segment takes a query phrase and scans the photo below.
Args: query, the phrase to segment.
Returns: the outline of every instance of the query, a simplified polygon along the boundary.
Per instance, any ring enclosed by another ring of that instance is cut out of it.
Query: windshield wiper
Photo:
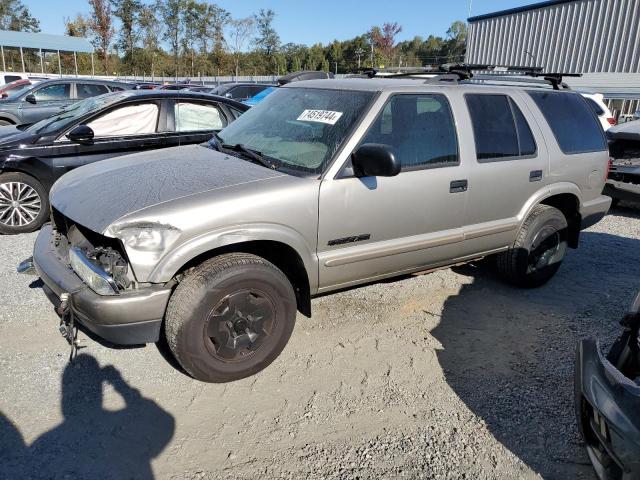
[[[243,144],[229,145],[223,144],[222,147],[226,149],[241,153],[248,157],[253,161],[267,168],[276,170],[279,166],[277,164],[268,160],[259,152],[246,148]]]
[[[239,143],[234,145],[225,144],[221,138],[215,132],[209,143],[213,148],[220,152],[231,151],[242,154],[250,159],[250,160],[267,168],[275,170],[279,168],[279,165],[265,158],[260,152],[250,149]]]

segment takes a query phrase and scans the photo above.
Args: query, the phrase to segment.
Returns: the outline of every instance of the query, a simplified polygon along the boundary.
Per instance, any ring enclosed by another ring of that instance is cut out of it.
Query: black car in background
[[[58,178],[71,169],[94,162],[139,151],[204,142],[210,139],[214,132],[219,131],[249,108],[243,104],[224,98],[195,92],[156,90],[111,93],[81,101],[53,116],[29,126],[0,126],[0,233],[11,234],[35,231],[47,220],[49,212],[48,195],[49,189]]]
[[[61,78],[52,80],[44,80],[33,85],[29,88],[18,90],[14,93],[10,92],[7,98],[0,100],[0,125],[13,125],[32,124],[57,113],[77,101],[111,92],[131,89],[133,85],[128,83],[93,79]]]

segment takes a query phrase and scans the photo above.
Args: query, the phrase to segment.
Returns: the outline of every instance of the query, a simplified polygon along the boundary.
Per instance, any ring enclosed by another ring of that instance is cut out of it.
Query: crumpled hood
[[[50,200],[53,207],[77,223],[102,234],[115,221],[128,214],[165,202],[204,192],[277,177],[283,174],[232,156],[227,155],[199,145],[194,145],[144,152],[98,162],[76,169],[66,174],[55,183],[50,192]]]

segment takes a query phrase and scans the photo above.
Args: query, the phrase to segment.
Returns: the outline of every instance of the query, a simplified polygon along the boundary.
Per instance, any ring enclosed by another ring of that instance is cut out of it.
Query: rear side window
[[[20,80],[22,77],[14,75],[5,75],[4,77],[5,83],[10,83],[17,80]]]
[[[605,111],[592,99],[585,97],[585,99],[593,111],[599,116],[604,115]]]
[[[97,84],[83,84],[79,83],[76,84],[77,98],[82,99],[88,98],[100,95],[108,92],[109,91],[107,87],[103,85]]]
[[[183,102],[175,104],[175,121],[176,131],[196,131],[219,130],[225,127],[227,122],[217,106],[213,104]]]
[[[459,164],[457,137],[452,113],[447,99],[443,95],[431,94],[420,95],[410,94],[397,94],[391,98],[360,144],[371,143],[390,145],[401,162],[403,171],[427,168],[451,166]]]
[[[522,112],[512,99],[505,95],[467,94],[465,97],[473,126],[477,157],[478,161],[483,162],[497,161],[530,156],[536,154],[536,145],[530,128]]]
[[[542,112],[552,131],[562,151],[566,154],[574,154],[601,151],[606,150],[606,145],[601,125],[594,112],[584,98],[578,94],[572,93],[552,91],[528,91],[530,95]]]

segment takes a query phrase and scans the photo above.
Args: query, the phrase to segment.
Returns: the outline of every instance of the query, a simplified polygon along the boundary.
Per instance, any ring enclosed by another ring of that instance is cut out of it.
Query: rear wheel
[[[41,183],[29,175],[19,172],[0,173],[0,234],[15,234],[35,231],[45,223],[48,217],[49,206],[47,193]]]
[[[0,120],[0,126],[6,126],[13,125],[15,124],[7,120],[1,119]]]
[[[551,279],[559,269],[567,249],[567,221],[562,212],[555,208],[547,205],[537,205],[521,227],[515,242],[507,251],[497,254],[497,267],[500,274],[508,281],[518,286],[532,288],[541,286]]]
[[[188,374],[199,380],[216,383],[233,381],[252,375],[267,367],[283,350],[290,337],[294,327],[296,314],[296,301],[293,289],[286,276],[274,265],[258,256],[241,253],[234,253],[219,256],[205,262],[189,273],[176,289],[170,300],[166,313],[165,326],[167,342],[175,358]]]

